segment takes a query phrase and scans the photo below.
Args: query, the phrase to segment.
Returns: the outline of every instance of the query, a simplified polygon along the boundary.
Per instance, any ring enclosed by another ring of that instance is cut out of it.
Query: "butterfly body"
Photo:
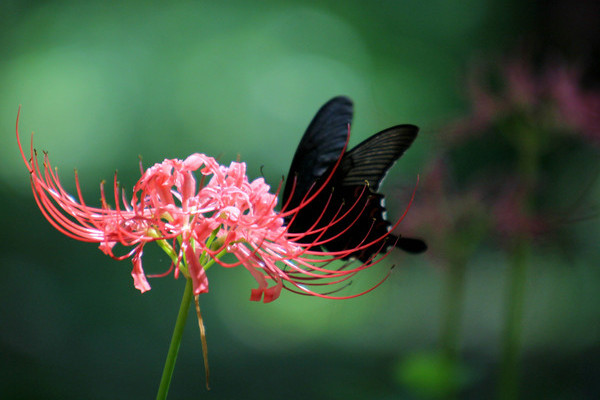
[[[315,248],[323,247],[331,252],[359,248],[350,255],[364,262],[393,245],[411,253],[419,253],[426,250],[426,245],[422,240],[399,237],[389,234],[391,223],[387,221],[383,194],[377,192],[387,171],[412,143],[417,136],[418,128],[413,125],[398,125],[375,134],[349,151],[345,151],[353,110],[352,101],[346,97],[340,96],[332,99],[319,110],[307,129],[298,147],[290,168],[283,194],[283,202],[288,210],[298,207],[297,214],[286,217],[289,232],[300,234],[300,241],[304,243],[315,243]],[[298,208],[307,198],[312,200]]]

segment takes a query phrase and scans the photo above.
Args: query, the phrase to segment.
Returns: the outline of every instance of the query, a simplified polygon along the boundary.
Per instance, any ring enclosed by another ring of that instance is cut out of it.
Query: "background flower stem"
[[[526,284],[526,275],[530,249],[531,235],[529,228],[525,225],[515,233],[515,238],[510,249],[510,259],[504,328],[502,335],[501,361],[498,394],[498,399],[517,399],[519,392],[518,382],[519,370],[519,363]],[[517,168],[522,182],[524,192],[519,212],[528,222],[533,206],[533,192],[537,182],[542,143],[539,130],[525,124],[516,126],[511,130],[515,135],[515,142],[519,155]]]
[[[457,378],[459,369],[459,357],[461,321],[464,295],[466,264],[464,259],[459,257],[448,262],[445,274],[445,284],[443,300],[443,313],[440,340],[442,356],[451,368],[453,381]],[[446,398],[451,399],[457,398],[459,386],[456,380],[450,386]]]
[[[500,369],[500,376],[498,397],[500,400],[509,399],[517,399],[518,395],[519,355],[520,349],[526,278],[528,251],[529,248],[527,240],[522,238],[517,240],[513,251],[509,274],[506,315],[502,340],[502,355]]]
[[[164,400],[167,396],[176,360],[178,353],[192,298],[192,291],[193,287],[191,279],[187,279],[183,297],[181,303],[173,334],[163,372],[157,396],[157,400]]]

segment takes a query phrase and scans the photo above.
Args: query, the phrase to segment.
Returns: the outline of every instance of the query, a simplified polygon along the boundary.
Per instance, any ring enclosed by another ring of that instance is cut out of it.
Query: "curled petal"
[[[141,246],[135,254],[132,259],[133,265],[133,269],[131,273],[134,281],[134,286],[143,293],[150,290],[151,288],[146,278],[144,271],[142,267],[142,262],[141,258],[143,253]]]
[[[193,285],[193,291],[194,295],[208,292],[208,281],[203,265],[200,264],[198,251],[194,251],[191,246],[187,245],[184,250],[186,255],[186,259],[188,264],[189,272]]]

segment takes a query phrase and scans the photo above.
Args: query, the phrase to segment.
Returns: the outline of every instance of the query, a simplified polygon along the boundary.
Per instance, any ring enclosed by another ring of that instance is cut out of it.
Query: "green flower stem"
[[[513,252],[510,266],[505,321],[502,339],[502,352],[500,368],[500,376],[498,396],[499,400],[512,400],[518,398],[519,355],[520,351],[523,315],[526,281],[527,263],[529,248],[528,243],[526,239],[518,239]]]
[[[170,257],[174,264],[177,264],[178,259],[178,255],[177,254],[172,247],[166,240],[162,239],[156,241],[157,245]]]
[[[442,322],[441,345],[444,356],[452,361],[456,360],[459,351],[459,347],[461,311],[464,295],[466,264],[461,260],[456,262],[451,262],[446,272],[444,300],[444,313]]]
[[[443,298],[443,310],[440,341],[442,356],[452,370],[452,380],[457,379],[459,368],[460,331],[464,294],[466,267],[466,260],[459,258],[449,261],[445,274],[445,284]],[[455,381],[450,383],[449,390],[445,397],[449,399],[457,398],[457,394],[459,387],[459,383]]]
[[[171,380],[182,337],[188,314],[189,309],[193,295],[193,287],[191,279],[187,279],[185,289],[171,341],[161,380],[157,396],[157,400],[162,400],[166,399]]]
[[[530,232],[525,231],[516,236],[512,246],[508,281],[504,327],[501,340],[501,354],[498,399],[502,400],[517,399],[519,394],[518,378],[519,374],[519,359],[521,343],[523,313],[525,297],[527,265],[530,251]],[[510,131],[514,133],[519,156],[517,166],[517,170],[525,191],[521,207],[521,213],[527,216],[531,215],[533,208],[533,194],[537,184],[540,159],[543,148],[542,132],[531,125],[524,124],[515,126]]]

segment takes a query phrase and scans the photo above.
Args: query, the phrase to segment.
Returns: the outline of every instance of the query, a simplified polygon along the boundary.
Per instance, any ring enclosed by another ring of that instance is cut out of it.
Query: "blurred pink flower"
[[[472,69],[467,81],[467,91],[472,110],[468,118],[458,121],[453,128],[454,137],[449,139],[457,140],[472,135],[476,135],[492,127],[492,125],[508,117],[521,114],[530,120],[534,125],[542,128],[558,130],[580,134],[586,139],[590,139],[596,144],[600,144],[600,92],[582,87],[581,70],[560,62],[549,63],[536,70],[525,58],[514,58],[500,63],[490,69],[480,65]]]
[[[554,102],[557,112],[557,123],[565,124],[565,128],[581,132],[587,138],[600,145],[600,93],[593,91],[583,89],[580,84],[581,80],[581,72],[577,69],[559,65],[547,71],[544,77],[549,92],[549,96]]]
[[[410,217],[403,222],[403,230],[428,238],[430,251],[429,255],[442,264],[459,253],[468,253],[476,248],[489,224],[489,219],[483,200],[483,188],[473,188],[460,191],[452,180],[452,172],[446,160],[441,157],[436,157],[431,162],[420,179],[419,195],[420,201],[412,206]]]
[[[167,159],[145,170],[133,190],[132,199],[128,202],[123,191],[120,197],[116,173],[113,181],[114,209],[109,206],[102,182],[101,187],[101,207],[89,207],[84,201],[76,171],[75,176],[77,196],[72,196],[63,189],[57,173],[52,167],[46,152],[40,167],[32,141],[29,158],[25,155],[19,138],[17,117],[17,139],[20,151],[31,177],[32,190],[37,203],[44,216],[57,230],[70,237],[81,241],[99,243],[100,250],[116,260],[131,258],[133,265],[132,275],[135,287],[143,292],[151,289],[142,266],[143,248],[148,243],[157,242],[173,261],[170,269],[163,276],[174,270],[175,277],[182,273],[193,282],[194,295],[208,292],[208,279],[204,270],[215,263],[227,268],[244,266],[258,282],[258,289],[252,289],[250,300],[269,302],[278,298],[283,288],[302,294],[331,298],[352,298],[368,292],[381,284],[387,276],[371,288],[363,292],[346,296],[334,296],[330,294],[344,287],[343,283],[359,272],[376,264],[386,257],[372,258],[358,266],[351,267],[352,262],[346,262],[335,268],[330,267],[332,261],[348,258],[352,254],[384,239],[377,239],[346,250],[328,253],[310,248],[325,243],[323,233],[338,221],[334,217],[327,226],[311,230],[301,235],[288,233],[283,217],[298,213],[298,208],[276,213],[277,196],[268,192],[270,188],[261,177],[250,182],[246,175],[246,164],[234,161],[228,167],[218,164],[214,158],[198,153],[191,155],[184,160]],[[124,255],[117,255],[113,252],[117,244],[131,249]],[[225,253],[233,254],[238,261],[229,264],[221,259]],[[300,243],[296,241],[313,234],[315,238],[312,243]],[[330,288],[325,292],[312,290],[311,286]],[[202,178],[197,182],[193,172],[199,172]]]
[[[500,234],[500,238],[513,238],[519,236],[536,237],[543,233],[548,231],[551,227],[548,222],[548,218],[545,218],[540,215],[530,215],[523,209],[526,202],[527,191],[522,187],[512,182],[502,186],[497,196],[495,196],[491,202],[491,213],[497,234]]]

